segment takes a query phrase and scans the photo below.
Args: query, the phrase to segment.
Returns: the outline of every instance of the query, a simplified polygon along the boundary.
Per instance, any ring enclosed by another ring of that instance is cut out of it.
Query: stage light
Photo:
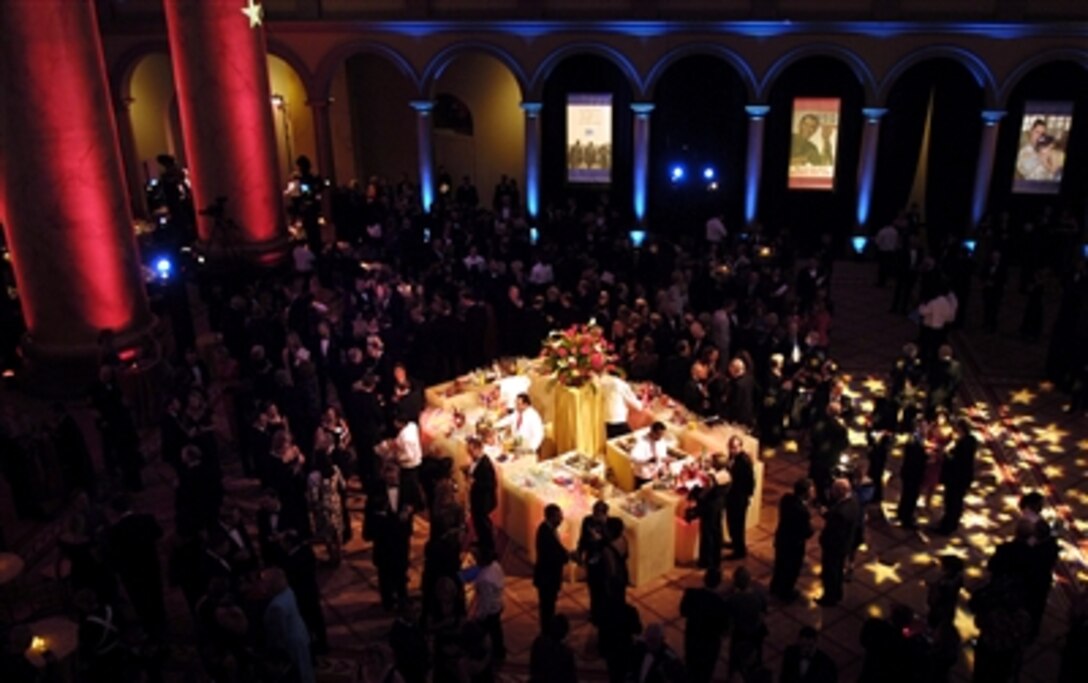
[[[704,179],[710,181],[714,179],[716,175],[713,167],[708,166],[703,169],[703,175]]]
[[[717,181],[711,181],[707,186],[707,190],[713,192],[718,190],[719,189],[719,185]]]
[[[171,276],[173,268],[171,261],[165,257],[161,257],[154,262],[154,271],[160,279],[167,279]]]
[[[683,180],[686,174],[684,166],[679,164],[672,167],[670,173],[670,178],[673,183],[677,183]]]
[[[159,180],[156,178],[151,178],[148,183],[149,187],[155,187],[159,184]]]
[[[532,227],[529,232],[530,244],[534,246],[538,243],[539,239],[539,231],[537,227]]]
[[[867,247],[868,237],[860,235],[851,237],[851,241],[855,254],[862,255]]]
[[[977,247],[977,241],[973,239],[966,239],[962,241],[962,245],[969,255],[974,255],[975,251]]]
[[[271,103],[273,107],[278,108],[282,108],[285,104],[285,99],[283,95],[277,94],[273,94],[271,97]]]
[[[632,230],[628,232],[630,240],[634,248],[640,248],[646,239],[647,234],[645,230]]]

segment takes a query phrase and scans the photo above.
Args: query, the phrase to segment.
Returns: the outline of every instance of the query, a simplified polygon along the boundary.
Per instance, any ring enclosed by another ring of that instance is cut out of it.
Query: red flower
[[[590,363],[591,367],[595,370],[600,371],[605,364],[605,359],[603,355],[599,353],[594,353],[590,358]]]
[[[567,349],[562,347],[561,347],[557,349],[556,354],[559,358],[563,358],[567,357],[568,353]]]
[[[592,347],[588,344],[583,344],[580,351],[583,356],[588,356],[592,351]]]

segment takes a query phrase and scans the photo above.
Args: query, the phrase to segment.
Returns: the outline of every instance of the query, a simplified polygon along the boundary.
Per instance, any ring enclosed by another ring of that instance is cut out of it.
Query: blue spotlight
[[[861,235],[851,237],[851,243],[856,255],[862,255],[867,247],[868,237]]]
[[[712,181],[716,177],[716,173],[714,167],[706,166],[703,171],[703,175],[704,179],[708,181]]]
[[[677,183],[681,182],[684,178],[686,174],[685,169],[683,165],[677,164],[672,167],[670,173],[670,178],[673,183]]]
[[[1083,258],[1088,259],[1088,243],[1085,243],[1082,248],[1082,252]]]
[[[630,240],[634,248],[641,248],[646,238],[647,234],[646,230],[632,230],[628,232]]]
[[[962,241],[962,245],[969,255],[973,256],[977,247],[977,241],[973,239],[966,239]]]
[[[539,231],[537,227],[532,227],[529,232],[530,244],[535,246],[539,240]]]
[[[164,280],[169,278],[172,274],[173,270],[172,262],[166,257],[159,257],[154,263],[154,271],[159,278]]]

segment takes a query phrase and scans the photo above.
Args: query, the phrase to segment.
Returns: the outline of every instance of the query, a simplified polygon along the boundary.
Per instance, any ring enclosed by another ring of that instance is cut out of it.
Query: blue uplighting
[[[714,168],[709,166],[703,169],[703,178],[709,181],[714,179],[716,174]]]
[[[672,167],[670,171],[670,178],[673,183],[677,183],[683,180],[686,174],[684,166],[677,164]]]
[[[539,240],[539,232],[538,228],[532,227],[529,232],[530,240],[530,244],[535,246]]]
[[[864,254],[868,241],[868,237],[861,235],[851,237],[851,242],[855,253],[859,255]]]
[[[962,244],[964,248],[970,255],[974,254],[977,247],[977,241],[973,239],[965,239]]]
[[[167,279],[171,276],[173,269],[171,261],[165,257],[161,257],[154,262],[154,269],[157,276],[162,279]]]
[[[632,244],[635,248],[640,248],[646,239],[647,233],[645,230],[631,230],[629,233],[629,237]]]

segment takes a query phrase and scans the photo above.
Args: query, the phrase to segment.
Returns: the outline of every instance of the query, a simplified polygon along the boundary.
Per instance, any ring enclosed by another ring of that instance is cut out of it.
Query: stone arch
[[[436,54],[424,68],[420,80],[421,88],[426,98],[432,98],[435,94],[434,89],[443,72],[462,55],[473,53],[480,53],[495,58],[507,68],[518,84],[521,93],[524,100],[528,91],[529,83],[525,70],[519,62],[504,49],[489,43],[478,41],[463,41],[446,47]]]
[[[1010,95],[1026,76],[1036,69],[1050,63],[1066,61],[1080,64],[1084,69],[1088,70],[1088,50],[1077,48],[1068,47],[1048,50],[1038,53],[1023,61],[1006,76],[997,92],[997,103],[1001,106],[1005,106]]]
[[[293,69],[300,79],[309,99],[313,99],[315,94],[313,75],[304,61],[298,56],[296,52],[285,44],[277,40],[268,38],[266,51],[268,55],[280,58]]]
[[[111,66],[109,70],[109,78],[112,98],[116,104],[123,101],[131,91],[131,80],[136,68],[145,57],[151,54],[160,53],[169,56],[170,52],[168,42],[164,39],[139,43],[125,51]]]
[[[854,73],[863,89],[866,103],[874,103],[877,90],[876,80],[869,65],[854,51],[838,45],[826,43],[815,43],[790,50],[777,59],[765,72],[757,90],[758,100],[763,101],[768,97],[779,76],[792,65],[810,57],[823,56],[830,57],[842,62]]]
[[[989,66],[973,52],[957,46],[949,45],[933,45],[911,52],[897,61],[885,75],[880,84],[877,93],[877,101],[883,105],[898,79],[912,67],[923,62],[934,59],[948,59],[959,63],[972,75],[979,86],[983,89],[985,106],[990,107],[995,105],[998,92],[996,80]]]
[[[603,58],[617,67],[626,79],[634,97],[638,97],[644,94],[641,78],[638,71],[628,57],[619,50],[605,44],[588,42],[578,42],[564,45],[548,54],[536,69],[530,82],[529,92],[532,100],[539,100],[543,95],[544,84],[557,66],[567,58],[576,55],[595,55]]]
[[[314,74],[312,96],[326,99],[330,98],[333,80],[337,70],[351,57],[359,53],[376,55],[387,60],[419,90],[421,81],[414,67],[401,53],[385,44],[372,41],[357,41],[339,44],[324,56]]]
[[[759,85],[754,71],[745,59],[733,50],[718,44],[710,43],[692,43],[674,48],[659,59],[651,68],[644,80],[645,95],[649,98],[653,99],[658,82],[663,74],[675,63],[687,57],[694,56],[709,56],[717,58],[732,67],[744,84],[750,100],[754,100],[759,90]]]

